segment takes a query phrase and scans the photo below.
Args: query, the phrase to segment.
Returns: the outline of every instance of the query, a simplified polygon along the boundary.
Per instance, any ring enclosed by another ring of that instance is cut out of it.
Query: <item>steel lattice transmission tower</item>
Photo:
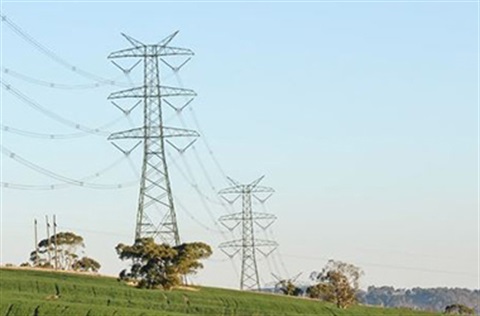
[[[272,188],[258,185],[264,177],[263,176],[249,184],[242,184],[228,177],[228,179],[232,186],[218,192],[225,200],[231,204],[236,202],[240,197],[242,202],[242,212],[225,215],[219,218],[220,222],[231,231],[241,225],[241,229],[242,239],[234,240],[222,243],[218,246],[222,251],[230,257],[233,257],[241,251],[242,266],[241,271],[240,289],[255,290],[260,290],[259,274],[256,259],[256,255],[257,251],[266,256],[270,254],[277,248],[278,244],[273,241],[259,239],[255,238],[255,231],[254,226],[257,225],[262,229],[266,229],[274,222],[276,218],[273,214],[254,212],[252,209],[252,197],[263,203],[275,192]]]
[[[186,104],[190,103],[197,94],[192,90],[165,86],[160,84],[160,70],[159,63],[163,62],[175,71],[179,70],[190,58],[178,67],[172,67],[164,58],[170,56],[191,56],[195,54],[189,49],[168,46],[178,32],[178,31],[156,44],[147,45],[129,36],[122,34],[132,46],[112,53],[108,56],[109,59],[124,58],[139,58],[143,63],[143,85],[133,88],[112,93],[107,99],[133,98],[143,100],[143,126],[111,134],[108,140],[129,139],[137,139],[143,142],[143,159],[136,221],[135,238],[152,237],[170,245],[180,245],[180,239],[171,187],[167,165],[165,147],[168,138],[179,137],[199,137],[198,132],[190,130],[163,126],[164,103],[172,107],[174,103],[166,98],[183,97],[191,98]]]

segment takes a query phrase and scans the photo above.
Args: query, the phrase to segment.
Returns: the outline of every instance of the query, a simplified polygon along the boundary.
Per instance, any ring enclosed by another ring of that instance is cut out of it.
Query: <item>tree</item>
[[[474,315],[475,313],[474,309],[461,304],[454,304],[446,306],[444,313],[446,314],[465,315]]]
[[[83,237],[79,236],[72,232],[60,232],[40,241],[38,244],[38,252],[36,249],[30,253],[30,260],[33,264],[34,267],[47,268],[56,268],[60,270],[71,270],[86,271],[90,270],[96,272],[100,268],[100,264],[91,258],[85,257],[79,259],[78,251],[83,251],[85,247]]]
[[[359,286],[359,278],[363,273],[357,266],[339,261],[329,260],[327,264],[320,273],[316,272],[312,273],[311,278],[318,282],[317,284],[312,286],[307,289],[307,294],[313,298],[318,298],[326,301],[335,303],[338,307],[343,309],[348,307],[356,302],[356,296]]]
[[[101,266],[97,261],[91,258],[87,257],[83,257],[79,260],[75,261],[72,265],[72,269],[76,271],[85,272],[98,272]]]
[[[300,273],[293,277],[292,278],[284,279],[276,275],[277,274],[272,273],[272,276],[278,281],[275,285],[275,290],[276,292],[280,292],[286,295],[293,296],[299,296],[303,294],[303,290],[297,286],[295,284],[297,280],[300,276],[303,273]]]
[[[296,286],[292,280],[281,280],[275,285],[276,289],[280,290],[283,294],[291,296],[300,296],[302,293],[302,289]]]
[[[207,258],[213,253],[210,246],[202,242],[186,243],[172,247],[166,244],[156,244],[152,238],[141,238],[136,240],[134,244],[130,246],[121,243],[116,246],[116,250],[121,260],[134,260],[129,272],[126,268],[120,272],[119,280],[134,281],[138,287],[151,289],[156,288],[170,289],[175,286],[182,284],[182,277],[188,274],[196,273],[197,270],[203,268],[203,264],[198,261]]]
[[[480,289],[472,290],[461,288],[448,288],[444,287],[432,288],[419,288],[419,287],[408,289],[396,288],[384,286],[380,287],[371,286],[361,295],[357,295],[359,302],[370,305],[380,305],[386,307],[405,307],[422,310],[426,310],[440,312],[450,312],[450,314],[454,314],[458,312],[458,308],[453,305],[457,304],[461,304],[465,306],[472,307],[477,314],[480,314]],[[446,306],[452,305],[447,311]]]

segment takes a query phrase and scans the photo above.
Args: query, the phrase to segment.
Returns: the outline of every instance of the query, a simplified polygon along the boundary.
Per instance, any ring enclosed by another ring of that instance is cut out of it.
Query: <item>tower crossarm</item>
[[[233,187],[242,187],[243,185],[236,180],[228,176],[226,176],[227,181],[230,182]]]
[[[222,195],[227,194],[242,194],[244,190],[244,188],[243,187],[233,186],[232,187],[226,188],[219,191],[218,194]]]
[[[263,180],[265,176],[264,175],[260,177],[249,184],[245,186],[247,190],[251,191]]]
[[[199,137],[200,135],[197,131],[193,130],[186,129],[180,128],[167,127],[163,127],[163,131],[164,133],[163,137],[165,138],[178,137]]]
[[[229,241],[221,243],[218,247],[223,252],[228,256],[231,258],[235,256],[238,252],[239,253],[242,248],[241,246],[242,242],[242,240],[232,240],[234,241]]]
[[[259,226],[261,228],[265,230],[272,225],[277,218],[275,215],[267,213],[258,213],[254,212],[252,215],[252,219],[253,219],[255,224]]]
[[[228,177],[227,178],[232,185],[232,186],[221,190],[217,193],[222,194],[232,194],[253,193],[274,193],[275,191],[274,189],[269,187],[263,186],[259,186],[258,184],[263,180],[264,176],[263,176],[247,185],[243,185],[232,179]]]
[[[135,47],[124,49],[110,53],[108,57],[110,59],[118,58],[139,57],[154,57],[177,56],[192,56],[195,54],[192,50],[184,48],[165,46],[156,44],[156,45],[135,46]]]
[[[146,127],[136,128],[124,131],[113,133],[108,137],[108,140],[125,139],[134,139],[157,138],[162,138],[185,137],[198,137],[200,136],[197,131],[185,129],[168,127],[163,127],[163,133],[161,133],[161,126],[152,126]]]
[[[276,216],[272,214],[267,213],[253,212],[252,213],[251,219],[254,220],[275,220]],[[239,221],[244,220],[243,215],[242,213],[233,213],[235,214],[230,214],[219,217],[219,221]]]
[[[263,186],[257,186],[251,190],[251,193],[274,193],[275,191],[274,189],[269,187]]]
[[[236,239],[238,240],[233,240],[221,243],[219,246],[219,248],[227,249],[228,248],[241,248],[243,244],[243,241],[240,239]]]
[[[194,97],[197,95],[193,90],[189,89],[179,88],[158,85],[156,90],[151,87],[147,88],[146,86],[137,87],[129,89],[118,91],[110,94],[108,99],[131,98],[149,98],[172,97],[183,96]],[[149,91],[148,95],[146,92]]]
[[[222,216],[219,218],[219,222],[224,226],[231,231],[232,231],[237,227],[238,227],[241,222],[242,217],[242,213],[233,213],[235,214],[230,214]]]
[[[256,247],[254,248],[260,251],[260,247],[261,248],[271,248],[269,252],[267,253],[270,253],[278,247],[278,243],[274,241],[261,239],[255,239],[254,243],[250,244],[244,240],[240,239],[229,241],[219,244],[219,248],[227,250],[228,249],[236,249],[250,247]],[[261,251],[263,254],[264,252]]]
[[[256,239],[255,242],[255,247],[272,247],[276,248],[278,245],[278,243],[274,241],[261,239]]]

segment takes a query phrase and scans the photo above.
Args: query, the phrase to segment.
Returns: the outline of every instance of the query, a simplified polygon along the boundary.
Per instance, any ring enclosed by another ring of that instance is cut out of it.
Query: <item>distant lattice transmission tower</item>
[[[164,86],[160,84],[160,61],[176,72],[188,61],[190,57],[178,67],[174,67],[163,58],[170,56],[192,56],[193,52],[189,49],[168,46],[178,32],[178,31],[158,43],[147,45],[122,33],[132,47],[111,53],[107,58],[111,59],[122,58],[139,58],[143,63],[143,85],[138,87],[112,93],[107,99],[133,98],[143,100],[143,126],[111,134],[108,140],[129,139],[137,139],[143,142],[143,159],[136,221],[135,238],[152,237],[170,245],[180,245],[180,239],[166,159],[165,145],[167,138],[180,137],[199,137],[196,131],[163,126],[164,103],[168,105],[178,112],[191,102],[196,95],[193,90]],[[168,98],[185,97],[191,98],[184,106],[177,108],[172,104],[179,104]]]
[[[262,229],[266,229],[275,221],[276,217],[272,214],[253,212],[252,207],[252,197],[263,203],[275,192],[272,188],[258,185],[263,178],[263,176],[249,184],[241,184],[230,178],[228,179],[232,186],[218,192],[225,200],[232,204],[240,198],[242,202],[242,212],[222,216],[218,219],[224,226],[230,230],[234,230],[241,225],[242,239],[234,240],[222,243],[218,246],[222,251],[230,257],[234,257],[237,253],[241,252],[242,267],[241,272],[240,289],[255,290],[259,290],[260,286],[259,275],[256,258],[257,251],[267,256],[275,250],[278,244],[273,241],[255,238],[254,227],[256,225]]]

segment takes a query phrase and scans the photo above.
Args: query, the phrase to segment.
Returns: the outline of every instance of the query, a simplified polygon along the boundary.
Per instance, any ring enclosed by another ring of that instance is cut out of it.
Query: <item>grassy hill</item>
[[[128,315],[228,315],[286,315],[369,316],[426,316],[435,314],[404,309],[387,309],[372,307],[356,306],[346,310],[337,309],[334,305],[306,299],[288,297],[279,295],[263,294],[205,287],[167,291],[138,289],[119,282],[115,278],[41,271],[5,269],[3,267],[0,271],[0,315],[5,316],[19,315],[24,316],[58,315],[79,316],[109,315],[113,316]]]

